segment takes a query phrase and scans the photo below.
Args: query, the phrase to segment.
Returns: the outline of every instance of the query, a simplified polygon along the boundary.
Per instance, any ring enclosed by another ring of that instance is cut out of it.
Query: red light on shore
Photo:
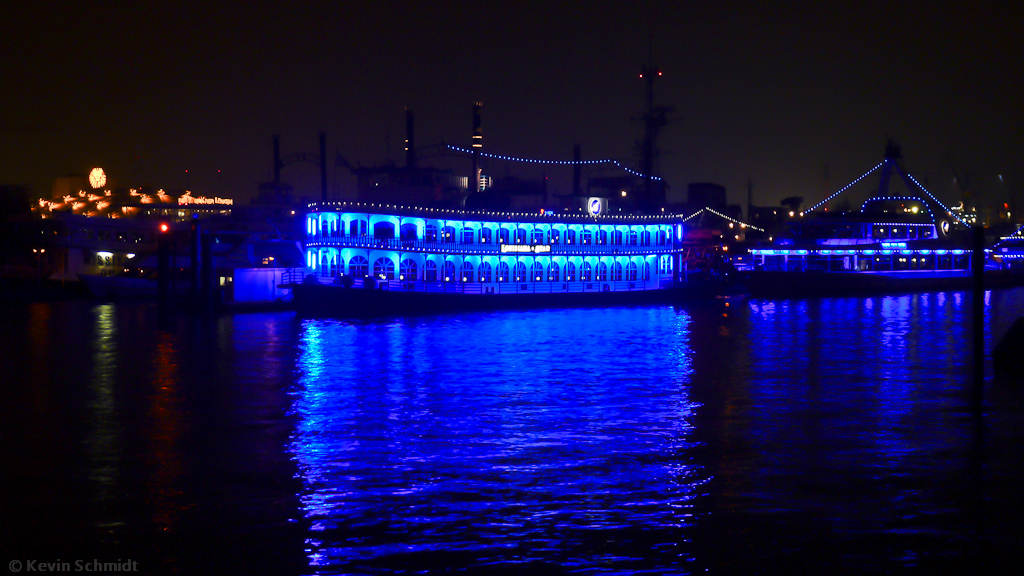
[[[169,229],[169,225],[166,223],[161,223],[159,227],[161,233],[166,233]]]

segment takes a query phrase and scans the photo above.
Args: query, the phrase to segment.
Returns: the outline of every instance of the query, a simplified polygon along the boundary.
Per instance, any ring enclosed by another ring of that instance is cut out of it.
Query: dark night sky
[[[388,132],[392,157],[401,164],[405,106],[417,111],[417,144],[469,144],[472,101],[483,101],[485,151],[543,158],[571,159],[573,143],[581,143],[584,158],[617,157],[636,167],[632,145],[639,137],[644,83],[637,77],[652,38],[654,61],[665,73],[656,90],[658,103],[675,106],[674,121],[662,134],[662,173],[672,187],[671,197],[683,199],[687,182],[712,181],[726,185],[732,202],[744,201],[748,175],[754,181],[755,202],[767,204],[796,193],[812,201],[822,198],[826,163],[833,191],[881,161],[887,135],[902,144],[907,168],[947,202],[955,197],[947,154],[958,171],[970,173],[974,187],[993,196],[1024,193],[1023,19],[1015,3],[861,2],[842,7],[830,2],[642,2],[638,4],[594,2],[293,2],[275,4],[215,2],[189,8],[159,2],[46,4],[8,2],[1,10],[0,184],[28,183],[47,196],[52,178],[102,165],[119,184],[147,184],[248,198],[272,172],[271,135],[281,134],[283,153],[317,152],[317,131],[328,132],[328,151],[368,165],[386,161]],[[283,177],[311,196],[319,195],[318,168],[298,165],[286,168]],[[568,191],[569,171],[548,170],[555,191]],[[513,164],[509,173],[533,178],[541,172]],[[339,178],[339,189],[351,191],[351,181]],[[490,172],[504,175],[505,165],[493,165]]]

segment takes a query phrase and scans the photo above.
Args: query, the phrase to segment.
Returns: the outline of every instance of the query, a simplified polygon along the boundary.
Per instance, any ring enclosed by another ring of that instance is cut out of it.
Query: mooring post
[[[212,252],[214,237],[208,232],[200,237],[201,263],[200,265],[201,269],[200,281],[201,285],[200,295],[202,310],[207,313],[213,312],[214,292],[216,289],[214,280],[215,276],[215,270],[213,266],[213,256]]]
[[[171,269],[169,240],[163,233],[157,237],[158,261],[157,279],[158,291],[158,303],[161,305],[166,305],[169,299],[170,288],[169,290]]]
[[[981,408],[983,396],[984,374],[984,270],[985,255],[984,248],[984,229],[979,223],[972,228],[972,242],[971,265],[973,280],[973,348],[974,376],[973,380],[972,399],[973,405],[976,410]]]
[[[200,279],[200,239],[202,235],[201,224],[199,220],[193,220],[190,233],[190,297],[193,303],[198,301],[201,282]]]

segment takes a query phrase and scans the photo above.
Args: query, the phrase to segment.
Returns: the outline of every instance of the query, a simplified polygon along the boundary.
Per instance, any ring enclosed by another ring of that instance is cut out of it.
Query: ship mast
[[[645,180],[644,195],[638,207],[644,210],[652,212],[665,203],[664,184],[660,185],[656,192],[653,179],[655,170],[659,168],[657,158],[660,152],[656,143],[661,130],[669,123],[668,114],[672,111],[672,107],[654,106],[654,81],[662,76],[661,70],[650,62],[652,59],[649,53],[649,64],[642,66],[640,76],[646,83],[646,104],[642,119],[644,126],[644,136],[640,148],[640,161],[641,171]]]

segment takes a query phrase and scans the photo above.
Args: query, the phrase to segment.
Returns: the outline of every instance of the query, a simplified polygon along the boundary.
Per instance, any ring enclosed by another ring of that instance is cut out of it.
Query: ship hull
[[[299,315],[307,317],[323,316],[357,318],[407,316],[472,311],[630,306],[666,304],[689,300],[709,299],[718,294],[733,291],[720,284],[697,284],[653,290],[501,294],[497,293],[471,294],[452,292],[401,291],[308,283],[292,285],[294,300]]]
[[[859,295],[886,295],[944,291],[968,290],[973,288],[973,277],[970,270],[949,271],[913,271],[872,273],[868,272],[828,272],[812,271],[804,272],[794,271],[786,272],[758,271],[745,273],[742,278],[752,297],[772,298]],[[985,290],[1015,287],[1024,285],[1024,275],[1000,271],[989,271],[984,276]]]

